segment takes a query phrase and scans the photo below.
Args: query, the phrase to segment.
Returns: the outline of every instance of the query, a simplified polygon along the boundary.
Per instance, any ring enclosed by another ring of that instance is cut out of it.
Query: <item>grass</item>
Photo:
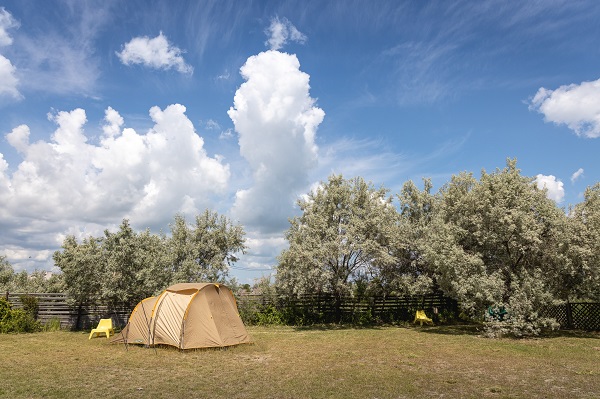
[[[88,334],[62,331],[16,335],[0,335],[0,398],[77,398],[81,397],[120,398],[423,398],[440,397],[463,398],[600,398],[600,333],[557,335],[540,339],[520,340],[505,339],[493,340],[482,338],[471,330],[458,327],[387,328],[328,328],[254,327],[248,329],[255,343],[223,350],[203,350],[182,352],[168,348],[150,349],[131,345],[128,351],[121,345],[108,344],[105,338],[88,339]]]

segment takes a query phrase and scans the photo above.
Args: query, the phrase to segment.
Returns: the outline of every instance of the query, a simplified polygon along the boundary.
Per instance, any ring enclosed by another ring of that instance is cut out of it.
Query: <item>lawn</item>
[[[108,344],[105,338],[88,339],[87,333],[63,331],[20,335],[0,335],[0,398],[343,398],[600,398],[600,334],[564,334],[538,339],[517,340],[507,339],[493,340],[480,337],[469,327],[382,328],[325,328],[297,329],[290,327],[248,328],[255,343],[224,350],[203,350],[183,352],[169,348],[148,349],[141,347]]]

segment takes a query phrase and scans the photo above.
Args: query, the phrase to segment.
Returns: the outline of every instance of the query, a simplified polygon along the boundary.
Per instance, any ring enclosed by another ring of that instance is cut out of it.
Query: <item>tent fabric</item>
[[[111,343],[140,344],[149,346],[162,345],[168,345],[183,349],[222,347],[252,342],[238,313],[236,301],[230,289],[222,284],[206,283],[181,283],[170,286],[158,296],[144,299],[135,307],[130,316],[128,323],[123,330],[112,338]]]

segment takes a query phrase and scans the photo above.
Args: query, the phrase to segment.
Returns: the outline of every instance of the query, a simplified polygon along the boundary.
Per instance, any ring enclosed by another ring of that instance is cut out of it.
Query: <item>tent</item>
[[[221,347],[230,346],[250,342],[250,338],[239,315],[235,299],[230,289],[222,284],[204,283],[180,283],[169,287],[158,296],[144,299],[133,309],[126,327],[110,341],[114,343],[141,344],[149,346],[162,345],[170,345],[182,349]]]

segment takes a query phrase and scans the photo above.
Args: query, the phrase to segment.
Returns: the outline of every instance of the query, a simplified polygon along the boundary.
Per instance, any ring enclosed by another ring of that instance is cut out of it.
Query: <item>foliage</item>
[[[260,326],[275,325],[284,325],[284,318],[280,311],[273,305],[267,305],[261,309],[261,311],[256,314],[256,320],[255,324]]]
[[[40,323],[33,317],[31,313],[21,309],[13,309],[8,302],[4,298],[0,298],[0,333],[25,333],[41,331],[42,327]]]
[[[283,251],[279,258],[276,280],[277,287],[283,293],[290,295],[319,292],[331,292],[341,301],[342,296],[353,292],[353,283],[369,279],[370,274],[379,267],[393,261],[390,248],[392,243],[396,211],[385,188],[376,189],[360,177],[348,180],[340,176],[333,175],[317,189],[298,201],[298,205],[303,213],[289,221],[291,225],[285,236],[289,242],[289,249]]]
[[[89,301],[92,302],[101,298],[102,278],[106,269],[106,263],[102,257],[101,239],[91,237],[85,238],[80,245],[72,234],[64,239],[62,246],[62,251],[57,251],[53,254],[54,264],[61,269],[66,291],[74,302],[81,305]]]
[[[369,285],[369,291],[380,294],[389,295],[423,295],[433,292],[436,288],[436,283],[429,264],[423,254],[426,244],[426,239],[429,225],[433,217],[437,198],[431,193],[432,187],[430,179],[423,179],[424,187],[421,191],[411,180],[405,183],[400,193],[397,197],[399,201],[399,212],[392,240],[391,250],[395,261],[381,263],[373,280]]]
[[[61,322],[59,318],[52,318],[46,322],[43,327],[43,330],[47,332],[52,332],[61,330]]]
[[[131,228],[129,221],[125,219],[121,224],[119,230],[115,233],[105,230],[102,242],[101,254],[104,269],[101,275],[101,300],[111,306],[131,306],[143,299],[156,293],[169,284],[169,275],[167,271],[167,259],[164,248],[164,237],[155,236],[146,231],[142,233],[137,233]]]
[[[506,168],[490,174],[483,171],[479,182],[469,174],[454,176],[451,181],[442,191],[440,199],[440,211],[432,222],[425,256],[433,266],[435,277],[444,292],[458,300],[464,310],[473,317],[482,317],[487,307],[506,308],[507,316],[501,324],[503,329],[516,336],[537,334],[542,327],[553,326],[552,321],[539,316],[538,311],[543,306],[551,303],[554,297],[553,282],[565,265],[563,229],[566,223],[566,216],[529,178],[521,176],[514,160],[508,160]],[[489,332],[495,324],[488,322]]]
[[[11,282],[14,272],[12,265],[8,261],[5,256],[0,255],[0,292],[4,292],[9,291],[9,283]]]
[[[19,298],[23,306],[23,310],[27,313],[31,315],[34,319],[37,318],[38,311],[39,307],[39,302],[37,297],[29,295],[20,295],[20,297]]]
[[[64,288],[62,281],[62,274],[54,274],[48,275],[47,271],[39,270],[35,270],[29,274],[26,270],[15,274],[12,266],[8,261],[5,256],[0,256],[0,292],[63,292]]]
[[[174,222],[171,226],[171,237],[167,242],[167,249],[170,267],[171,279],[172,283],[181,282],[212,281],[225,282],[228,275],[228,267],[238,260],[237,254],[245,251],[243,228],[239,225],[233,225],[231,221],[224,216],[220,216],[216,213],[206,210],[203,214],[196,217],[194,226],[188,226],[185,219],[182,215],[176,215]]]
[[[569,258],[568,268],[557,280],[557,287],[561,292],[562,299],[586,299],[600,301],[600,182],[586,189],[583,202],[576,205],[570,212],[569,224],[570,230],[568,236],[570,238],[568,254]]]
[[[80,305],[91,302],[104,303],[110,306],[131,306],[144,298],[155,294],[170,285],[179,282],[217,281],[227,283],[228,267],[237,261],[237,253],[244,251],[244,232],[241,226],[232,224],[227,218],[209,210],[196,217],[194,226],[188,226],[183,216],[177,215],[171,228],[172,236],[156,235],[147,230],[140,233],[134,231],[127,219],[123,220],[117,232],[106,230],[103,237],[88,237],[79,244],[74,236],[67,236],[63,242],[61,251],[56,251],[53,256],[55,264],[61,269],[65,288],[70,298]]]

